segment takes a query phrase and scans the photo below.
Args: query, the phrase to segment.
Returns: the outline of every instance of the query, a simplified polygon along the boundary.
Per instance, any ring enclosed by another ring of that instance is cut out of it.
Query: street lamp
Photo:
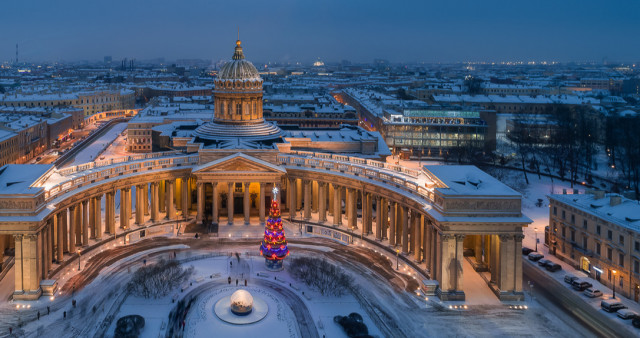
[[[613,276],[613,299],[615,299],[615,279],[617,271],[616,270],[612,270]]]
[[[396,258],[397,256],[396,265],[396,269],[398,272],[398,266],[399,254],[400,250],[398,249],[396,249]]]
[[[78,271],[82,270],[81,269],[81,257],[80,253],[81,253],[80,249],[77,249],[78,259]]]

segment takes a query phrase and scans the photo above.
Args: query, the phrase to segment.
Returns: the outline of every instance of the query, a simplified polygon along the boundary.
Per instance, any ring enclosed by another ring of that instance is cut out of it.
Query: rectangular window
[[[599,236],[601,233],[601,229],[600,225],[597,225],[596,228],[596,232]]]
[[[562,218],[563,220],[566,219],[566,215],[565,210],[562,210]]]
[[[612,240],[612,232],[613,231],[609,230],[607,232],[607,238],[610,240]]]
[[[574,224],[575,224],[575,216],[573,213],[571,216],[571,223]]]
[[[624,267],[624,254],[620,253],[619,254],[619,265],[622,267]]]
[[[587,229],[588,225],[586,218],[584,221],[583,219],[583,228],[586,229]]]
[[[587,250],[585,249],[587,249],[588,239],[586,236],[583,236],[583,246],[582,244],[583,249]]]
[[[634,246],[635,251],[640,251],[640,243],[639,241],[635,241]]]
[[[573,230],[571,230],[571,241],[574,242],[575,242],[575,231]]]
[[[640,262],[639,262],[636,260],[634,260],[634,273],[638,274],[639,272],[640,274]]]
[[[623,235],[619,235],[619,243],[623,245],[624,245],[624,237]]]
[[[566,236],[566,229],[563,225],[562,230],[562,237],[565,238]]]
[[[597,255],[601,255],[601,245],[600,243],[596,243],[596,253]]]
[[[553,208],[553,215],[557,215],[557,208],[555,205]]]
[[[612,250],[611,248],[607,248],[607,259],[611,261],[612,259]]]
[[[620,276],[619,279],[619,285],[622,289],[624,286],[623,280],[624,282],[624,280],[622,276]]]

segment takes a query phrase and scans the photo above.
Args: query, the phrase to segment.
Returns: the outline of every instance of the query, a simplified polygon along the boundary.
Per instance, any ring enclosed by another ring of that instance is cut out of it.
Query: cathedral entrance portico
[[[214,223],[232,225],[250,225],[252,216],[257,216],[262,225],[265,219],[266,205],[272,195],[271,189],[280,183],[286,171],[278,166],[257,158],[241,153],[236,153],[201,165],[194,169],[193,173],[198,183],[198,213],[197,222],[201,223],[206,219],[210,219]],[[205,204],[209,200],[211,204],[212,215],[205,215]],[[211,190],[211,198],[204,194]]]

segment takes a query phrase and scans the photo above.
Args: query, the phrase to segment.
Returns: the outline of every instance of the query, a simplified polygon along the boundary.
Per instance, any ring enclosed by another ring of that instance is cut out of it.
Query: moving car
[[[523,255],[527,255],[532,252],[534,252],[534,250],[530,248],[526,247],[522,247],[522,253]]]
[[[583,291],[593,286],[591,283],[584,281],[579,280],[575,280],[572,284],[572,286],[575,290],[582,291]]]
[[[635,317],[632,321],[632,325],[637,328],[640,328],[640,317]]]
[[[637,317],[638,315],[637,313],[631,310],[627,309],[621,309],[617,311],[617,316],[623,319],[632,319]]]
[[[611,299],[609,300],[602,300],[601,303],[601,307],[604,311],[612,313],[617,311],[621,309],[626,309],[627,307],[623,304],[620,302],[616,300]]]
[[[549,260],[545,259],[541,259],[539,260],[538,261],[538,265],[542,267],[546,267],[547,265],[553,263]]]
[[[576,280],[579,278],[575,276],[570,274],[568,274],[564,276],[564,281],[569,284],[571,284]]]
[[[602,291],[592,288],[588,288],[584,291],[584,295],[591,298],[599,297],[603,295]]]
[[[545,256],[537,252],[532,252],[528,254],[528,259],[532,261],[537,261],[544,257]]]
[[[554,272],[562,270],[562,266],[561,265],[556,263],[550,262],[545,266],[546,270],[551,271],[549,272]]]

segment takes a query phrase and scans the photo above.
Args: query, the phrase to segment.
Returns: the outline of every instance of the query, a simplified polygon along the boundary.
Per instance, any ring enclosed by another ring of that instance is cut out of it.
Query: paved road
[[[586,336],[593,335],[601,337],[607,337],[636,336],[631,331],[608,318],[603,313],[589,305],[576,294],[550,276],[536,265],[527,260],[523,260],[523,280],[529,280],[534,282],[534,295],[541,304],[545,305],[549,304],[550,309],[554,306],[577,321],[581,325],[591,332],[581,332],[584,328],[575,327],[576,331],[580,332],[582,336]]]

